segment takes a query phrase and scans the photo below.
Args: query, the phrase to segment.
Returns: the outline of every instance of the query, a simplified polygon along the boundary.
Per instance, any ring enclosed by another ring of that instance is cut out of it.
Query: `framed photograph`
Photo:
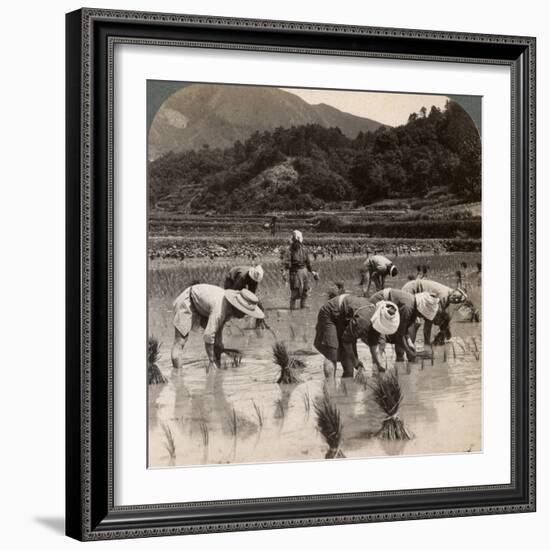
[[[535,511],[535,38],[165,14],[84,9],[67,14],[67,409],[66,531],[72,538],[92,540]]]

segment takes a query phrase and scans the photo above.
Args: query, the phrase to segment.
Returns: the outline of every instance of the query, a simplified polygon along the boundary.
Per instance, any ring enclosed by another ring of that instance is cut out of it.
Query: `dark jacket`
[[[415,296],[407,292],[396,289],[386,289],[377,292],[370,297],[371,303],[376,304],[382,300],[386,300],[392,302],[397,306],[400,317],[399,327],[396,333],[388,338],[389,341],[393,341],[398,348],[407,350],[409,356],[414,355],[407,342],[407,337],[411,335],[409,332],[419,314],[416,305]]]
[[[245,288],[256,294],[258,283],[251,278],[248,273],[250,268],[247,266],[236,266],[231,269],[228,274],[225,281],[224,286],[225,289],[241,290]]]
[[[310,273],[312,270],[310,256],[308,248],[301,243],[293,243],[289,249],[289,256],[285,264],[285,269],[292,271],[296,271],[300,269],[306,268]]]

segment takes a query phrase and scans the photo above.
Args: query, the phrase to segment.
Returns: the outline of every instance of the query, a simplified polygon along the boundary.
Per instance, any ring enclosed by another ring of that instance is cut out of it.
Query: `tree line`
[[[433,106],[429,112],[424,108],[410,115],[406,124],[394,128],[382,127],[374,132],[360,132],[355,139],[348,138],[337,128],[326,128],[319,125],[305,125],[254,133],[245,142],[237,141],[228,149],[210,149],[206,144],[202,149],[168,154],[149,163],[149,202],[154,207],[162,199],[178,200],[178,191],[187,186],[198,186],[191,205],[193,211],[240,212],[268,212],[280,210],[318,210],[337,206],[344,201],[356,206],[366,205],[383,199],[424,197],[438,187],[464,202],[481,200],[481,143],[479,134],[469,115],[455,102],[449,101],[443,109]]]

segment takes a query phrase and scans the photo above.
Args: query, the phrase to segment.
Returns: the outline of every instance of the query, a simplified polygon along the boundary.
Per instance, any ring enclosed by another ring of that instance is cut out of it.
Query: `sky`
[[[355,115],[372,119],[378,122],[392,126],[397,126],[406,123],[410,114],[419,111],[421,107],[425,106],[429,112],[432,105],[443,108],[449,97],[440,95],[424,95],[397,93],[349,91],[289,88],[281,88],[298,96],[308,103],[313,104],[325,103],[338,109]]]

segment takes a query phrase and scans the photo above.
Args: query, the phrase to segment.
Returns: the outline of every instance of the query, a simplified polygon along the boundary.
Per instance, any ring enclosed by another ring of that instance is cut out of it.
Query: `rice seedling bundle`
[[[147,370],[148,380],[148,384],[162,384],[167,383],[167,380],[161,372],[156,363],[158,359],[160,352],[160,344],[155,337],[149,337],[148,342],[148,365]]]
[[[329,447],[325,457],[326,459],[341,458],[346,458],[340,447],[342,439],[343,427],[340,416],[339,410],[332,402],[327,393],[314,401],[314,408],[317,419],[317,428],[323,437]]]
[[[230,359],[229,363],[231,367],[236,368],[241,367],[242,358],[242,354],[239,349],[228,348],[224,348],[223,353]]]
[[[305,364],[301,361],[290,356],[285,344],[279,341],[273,345],[273,355],[275,363],[280,366],[281,372],[277,383],[282,384],[295,384],[303,382],[295,370],[305,367]]]
[[[381,428],[376,434],[380,439],[389,440],[410,440],[415,436],[408,430],[399,415],[399,407],[403,398],[398,378],[392,371],[378,377],[376,384],[373,389],[375,401],[386,415]]]

